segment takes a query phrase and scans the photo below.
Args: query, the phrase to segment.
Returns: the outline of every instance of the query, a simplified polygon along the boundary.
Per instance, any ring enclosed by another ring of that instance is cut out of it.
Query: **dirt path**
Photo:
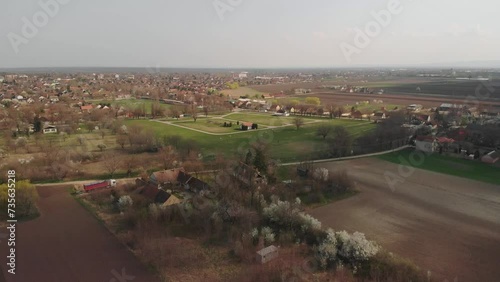
[[[146,267],[140,263],[136,257],[118,242],[116,238],[69,195],[65,186],[38,187],[39,197],[38,205],[42,215],[35,220],[17,224],[17,236],[16,240],[17,254],[17,267],[15,275],[6,275],[6,282],[47,281],[70,281],[74,282],[115,281],[138,281],[152,282],[160,281],[147,271]],[[2,254],[1,263],[1,267],[6,274],[6,259]],[[7,246],[3,242],[0,249],[3,254],[7,252]]]
[[[411,259],[424,270],[430,270],[433,277],[441,281],[447,280],[493,282],[500,281],[500,187],[471,180],[421,170],[417,170],[402,184],[397,185],[395,191],[391,190],[384,177],[386,170],[398,174],[398,165],[375,159],[360,159],[319,165],[331,169],[345,168],[356,180],[361,193],[354,197],[312,210],[311,214],[323,222],[324,226],[329,226],[337,230],[361,231],[390,251]]]

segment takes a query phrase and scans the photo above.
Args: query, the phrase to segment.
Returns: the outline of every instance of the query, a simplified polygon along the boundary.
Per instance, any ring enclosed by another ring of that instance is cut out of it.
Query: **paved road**
[[[398,165],[376,159],[359,159],[348,161],[321,164],[330,169],[347,169],[357,182],[360,193],[354,197],[312,210],[311,214],[323,222],[324,226],[329,226],[337,230],[359,231],[365,233],[367,237],[376,241],[388,250],[411,259],[423,269],[431,271],[433,276],[441,281],[447,280],[494,282],[500,281],[500,187],[494,185],[417,169],[404,183],[395,186],[395,191],[391,190],[383,174],[388,171],[398,174]]]

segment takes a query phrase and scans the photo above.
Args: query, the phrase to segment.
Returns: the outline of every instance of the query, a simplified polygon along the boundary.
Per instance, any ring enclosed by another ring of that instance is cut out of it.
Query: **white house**
[[[46,134],[57,133],[57,128],[54,126],[48,125],[43,128],[43,134]]]
[[[435,152],[438,148],[438,144],[433,136],[418,136],[415,141],[416,149],[420,151],[430,153]]]

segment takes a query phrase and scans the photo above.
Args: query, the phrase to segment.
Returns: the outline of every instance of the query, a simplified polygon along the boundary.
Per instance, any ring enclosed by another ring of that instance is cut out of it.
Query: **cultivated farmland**
[[[387,172],[399,173],[397,165],[374,158],[324,164],[320,166],[335,170],[345,168],[357,183],[360,192],[356,196],[315,209],[310,212],[326,226],[330,226],[336,230],[359,231],[374,239],[389,251],[408,257],[425,271],[429,270],[433,281],[496,281],[500,274],[498,264],[500,257],[500,186],[418,169],[392,190],[383,175]]]
[[[46,186],[37,188],[39,195],[38,205],[41,216],[34,220],[17,225],[16,251],[17,263],[16,275],[8,275],[6,281],[11,282],[40,281],[121,281],[117,278],[124,272],[128,277],[135,276],[134,281],[159,281],[156,277],[148,272],[146,266],[142,265],[132,253],[123,245],[102,225],[70,196],[68,186]],[[1,248],[2,255],[7,253],[7,245],[2,243]],[[2,256],[2,266],[4,273],[6,269],[6,257]]]

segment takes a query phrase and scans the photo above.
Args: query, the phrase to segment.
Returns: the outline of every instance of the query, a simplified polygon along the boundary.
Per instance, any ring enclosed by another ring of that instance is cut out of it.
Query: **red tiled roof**
[[[92,110],[93,108],[93,106],[91,105],[84,105],[86,106],[81,106],[81,110]]]
[[[456,140],[450,138],[444,137],[439,137],[435,139],[440,143],[452,143]]]

